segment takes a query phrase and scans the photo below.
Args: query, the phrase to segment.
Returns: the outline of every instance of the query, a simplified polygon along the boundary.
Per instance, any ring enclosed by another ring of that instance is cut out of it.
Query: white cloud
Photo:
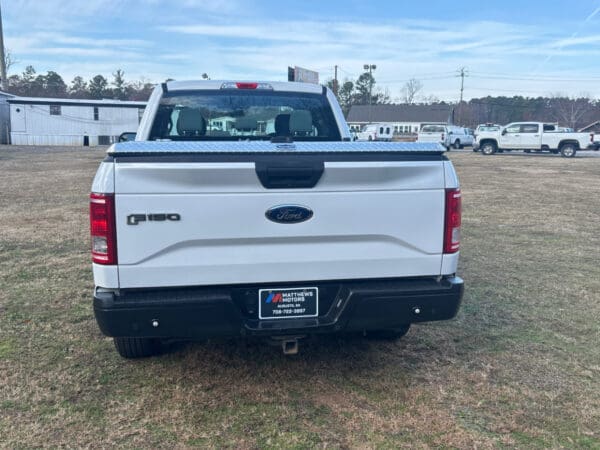
[[[596,35],[591,35],[580,37],[573,37],[556,41],[551,44],[551,47],[556,48],[561,48],[574,46],[578,46],[592,44],[597,44],[600,40],[600,34],[594,34]]]
[[[77,74],[88,77],[100,72],[108,76],[117,68],[125,69],[128,79],[144,76],[153,80],[199,78],[204,71],[214,78],[286,79],[286,65],[298,65],[319,70],[322,81],[332,76],[334,64],[340,66],[340,78],[356,78],[365,63],[378,64],[375,76],[381,88],[387,87],[397,96],[404,82],[413,77],[423,80],[424,93],[451,100],[458,96],[457,68],[465,66],[473,72],[466,84],[466,95],[480,95],[495,88],[518,93],[560,89],[569,92],[563,84],[546,79],[531,81],[478,79],[477,72],[515,74],[528,74],[548,54],[556,57],[543,74],[561,73],[564,78],[582,76],[572,69],[600,55],[598,33],[564,39],[559,28],[548,24],[522,24],[488,21],[464,21],[457,27],[450,21],[404,19],[371,21],[349,19],[338,21],[307,19],[292,20],[245,16],[253,5],[236,0],[184,0],[168,4],[159,0],[86,0],[48,0],[44,2],[21,0],[8,6],[13,19],[6,35],[6,45],[21,62],[13,71],[31,63],[40,71],[55,70],[68,79]],[[111,21],[132,16],[132,28],[113,26]],[[571,89],[600,93],[598,87],[582,84]],[[29,30],[27,34],[20,33],[21,28]]]

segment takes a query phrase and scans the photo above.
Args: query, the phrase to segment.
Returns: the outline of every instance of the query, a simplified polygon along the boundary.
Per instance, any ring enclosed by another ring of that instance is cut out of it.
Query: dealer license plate
[[[314,317],[318,316],[318,287],[308,287],[304,288],[261,289],[259,289],[259,319],[276,319],[291,318]]]

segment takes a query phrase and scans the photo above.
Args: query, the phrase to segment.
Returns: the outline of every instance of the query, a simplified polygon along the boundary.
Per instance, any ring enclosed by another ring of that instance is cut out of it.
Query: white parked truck
[[[594,135],[589,133],[564,132],[559,130],[556,124],[552,124],[537,122],[516,122],[507,125],[495,131],[482,131],[477,134],[474,150],[479,149],[483,155],[491,155],[497,152],[520,150],[527,152],[535,151],[539,152],[546,151],[556,154],[560,153],[563,157],[574,157],[579,150],[594,149]]]
[[[464,148],[464,146],[472,146],[474,141],[472,136],[466,128],[455,126],[440,124],[429,124],[423,126],[418,133],[417,138],[417,142],[432,142],[439,143],[447,149],[450,150],[451,148],[458,149]]]
[[[319,333],[362,332],[391,337],[405,335],[411,323],[450,319],[458,312],[464,283],[456,274],[459,254],[461,193],[454,168],[438,144],[353,142],[338,103],[330,90],[314,84],[211,81],[169,82],[154,89],[134,140],[111,146],[93,181],[90,206],[95,315],[101,331],[113,338],[120,355],[131,358],[156,354],[164,341],[198,339],[217,336],[263,336],[280,340],[286,354],[297,351],[299,337]],[[214,132],[206,126],[208,121],[233,123]]]

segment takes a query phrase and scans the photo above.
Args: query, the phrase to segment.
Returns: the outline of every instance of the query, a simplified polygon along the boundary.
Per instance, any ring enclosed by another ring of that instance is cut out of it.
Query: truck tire
[[[373,139],[371,135],[368,136],[368,141],[372,141]]]
[[[114,337],[114,343],[115,347],[120,355],[125,358],[132,359],[152,356],[158,354],[160,351],[159,343],[157,339],[130,337]]]
[[[565,143],[567,144],[563,144],[560,148],[560,152],[563,157],[573,157],[576,155],[577,149],[575,145],[570,143]]]
[[[529,149],[525,149],[524,151],[525,153],[529,153],[532,151]]]
[[[462,147],[459,139],[455,140],[455,141],[453,145],[454,149],[461,149]]]
[[[367,337],[371,339],[378,340],[388,340],[393,341],[401,338],[408,333],[410,327],[410,323],[401,327],[392,329],[374,330],[367,332]]]
[[[483,155],[491,155],[497,152],[497,145],[493,142],[485,142],[485,143],[481,145],[480,150]]]

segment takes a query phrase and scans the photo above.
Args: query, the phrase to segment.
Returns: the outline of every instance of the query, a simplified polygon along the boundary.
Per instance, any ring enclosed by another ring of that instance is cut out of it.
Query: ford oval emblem
[[[280,206],[275,206],[267,210],[265,214],[266,218],[273,222],[285,224],[293,224],[303,222],[308,220],[313,216],[313,212],[310,208],[298,205],[278,205]]]

